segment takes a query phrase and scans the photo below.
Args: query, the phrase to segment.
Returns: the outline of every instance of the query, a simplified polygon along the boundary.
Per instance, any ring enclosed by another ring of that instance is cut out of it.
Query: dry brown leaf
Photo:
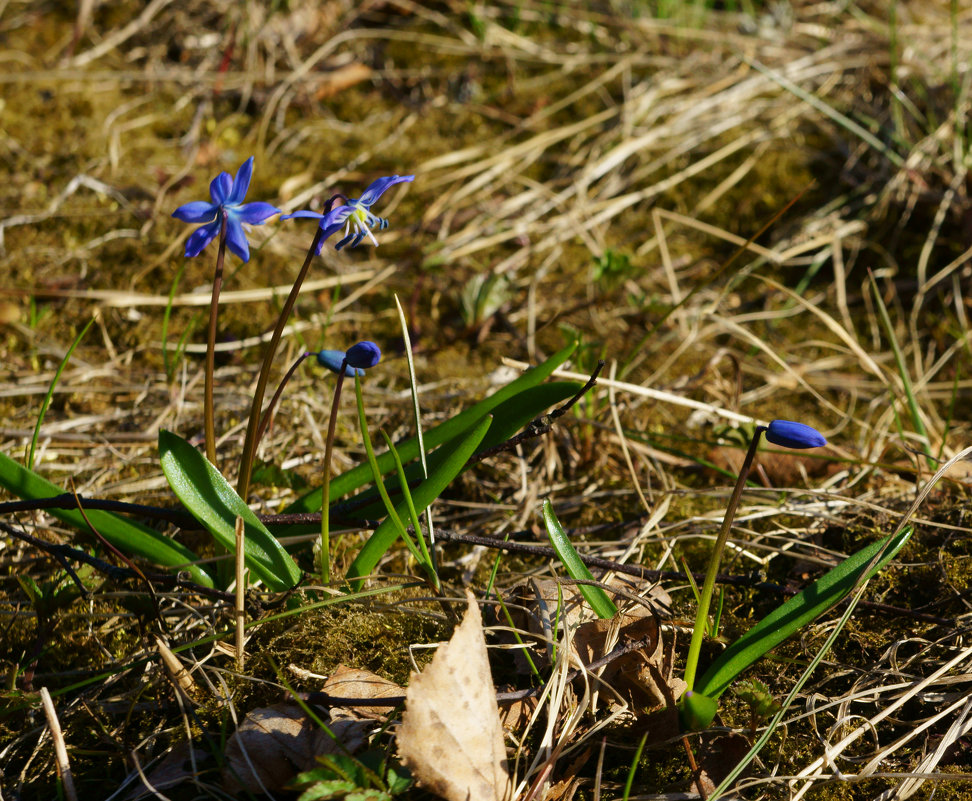
[[[254,794],[279,791],[298,773],[316,767],[316,756],[334,753],[340,750],[334,740],[307,717],[299,706],[289,703],[281,703],[269,707],[256,709],[250,712],[227,743],[223,776],[224,788],[231,793],[248,792]],[[356,721],[337,721],[329,727],[347,749],[353,751],[364,743],[363,723]]]
[[[743,735],[735,733],[703,740],[697,759],[700,772],[699,780],[706,795],[710,795],[723,780],[747,754],[750,748],[749,742]]]
[[[200,749],[195,748],[191,742],[184,742],[177,745],[159,762],[152,767],[143,780],[137,774],[130,777],[136,782],[134,788],[124,797],[124,801],[134,801],[151,796],[158,798],[159,791],[173,788],[196,777],[201,766],[206,766],[211,759],[210,755]]]
[[[429,665],[419,674],[412,674],[406,696],[406,706],[398,736],[399,752],[419,785],[450,801],[503,801],[509,794],[509,779],[502,728],[489,666],[480,612],[473,596],[467,591],[468,609],[450,641],[439,648]]]
[[[679,697],[685,688],[680,679],[672,677],[670,661],[666,659],[656,613],[665,617],[670,616],[671,600],[666,591],[658,585],[649,585],[629,577],[615,576],[608,583],[616,588],[614,600],[620,611],[613,620],[598,619],[575,586],[562,584],[552,580],[535,580],[514,589],[511,601],[511,615],[516,625],[548,641],[553,638],[553,625],[573,630],[572,645],[576,658],[581,664],[590,665],[608,654],[617,644],[641,640],[646,644],[607,663],[600,673],[602,679],[620,692],[634,697],[641,705],[654,706],[665,704],[665,693],[656,680],[663,675],[674,697]],[[641,597],[641,603],[629,599],[633,595]],[[522,607],[513,612],[513,603]],[[545,654],[538,652],[537,656],[542,660]]]
[[[377,699],[387,697],[400,697],[405,693],[400,686],[365,669],[351,668],[341,663],[329,677],[322,689],[330,695],[341,698]],[[386,706],[334,707],[330,711],[332,720],[342,719],[371,720],[380,719],[394,711],[395,705]]]

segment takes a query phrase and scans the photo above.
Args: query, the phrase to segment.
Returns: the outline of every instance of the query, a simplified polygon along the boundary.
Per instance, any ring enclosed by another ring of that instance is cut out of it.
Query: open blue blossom
[[[828,443],[821,433],[810,426],[797,422],[782,420],[773,420],[766,429],[766,438],[769,442],[778,446],[793,449],[805,449],[824,446]]]
[[[227,221],[226,243],[230,250],[244,262],[249,260],[249,248],[242,224],[259,225],[281,210],[265,202],[242,203],[251,181],[254,158],[250,157],[241,165],[234,179],[226,172],[222,172],[211,182],[210,189],[212,202],[196,201],[181,206],[171,215],[185,222],[203,224],[187,239],[185,253],[187,258],[196,256],[219,234],[222,214],[225,210]]]
[[[383,231],[388,225],[388,220],[375,216],[369,209],[389,187],[399,183],[414,181],[414,175],[401,176],[395,175],[377,179],[367,188],[360,198],[350,198],[342,205],[325,214],[309,211],[299,211],[286,215],[282,215],[281,219],[299,218],[316,218],[320,220],[319,226],[324,232],[317,251],[319,254],[324,241],[343,227],[345,235],[335,246],[335,250],[341,250],[344,246],[355,247],[367,236],[375,246],[379,244],[371,229],[376,228]]]
[[[380,349],[375,343],[368,341],[363,341],[354,345],[346,351],[334,350],[322,350],[315,355],[318,363],[335,373],[340,373],[343,365],[344,375],[348,377],[365,376],[365,370],[378,364],[381,357]]]

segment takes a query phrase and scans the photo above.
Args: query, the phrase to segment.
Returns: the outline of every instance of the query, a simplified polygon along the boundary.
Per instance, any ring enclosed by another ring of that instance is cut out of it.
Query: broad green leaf
[[[549,538],[558,557],[570,577],[576,580],[594,581],[593,576],[573,546],[555,514],[550,499],[543,501],[543,516]],[[612,619],[617,612],[617,607],[605,591],[600,587],[588,584],[578,584],[578,588],[597,616],[602,619]]]
[[[570,357],[576,347],[576,342],[559,351],[540,365],[529,370],[497,392],[450,419],[424,432],[424,444],[427,449],[432,449],[462,436],[500,405],[510,400],[526,390],[537,386]],[[366,462],[332,479],[330,492],[331,498],[339,498],[350,493],[371,481],[371,468]],[[314,512],[320,510],[322,494],[319,488],[296,500],[285,509],[286,513]],[[397,444],[399,456],[406,465],[419,456],[418,436],[407,439]],[[396,468],[391,454],[386,452],[378,457],[379,468],[384,476]],[[501,421],[504,415],[496,414],[497,421]]]
[[[213,580],[209,573],[195,563],[198,557],[183,545],[142,524],[127,520],[112,513],[100,510],[85,510],[86,514],[91,523],[105,539],[120,550],[169,569],[186,569],[194,582],[207,587],[213,587]],[[40,500],[66,494],[64,490],[5,455],[0,454],[0,485],[18,497],[27,500]],[[58,519],[86,532],[90,529],[79,510],[65,509],[49,509],[49,513]]]
[[[417,514],[425,510],[461,471],[484,437],[493,419],[488,416],[479,422],[455,448],[450,444],[441,447],[429,457],[429,477],[412,491],[412,500]],[[383,555],[394,543],[398,535],[394,521],[389,517],[384,520],[370,537],[349,567],[346,578],[350,580],[359,579],[353,586],[355,590],[360,589],[362,582],[359,578],[371,574]],[[407,506],[404,502],[395,509],[400,517],[407,514]]]
[[[211,463],[189,443],[175,434],[161,429],[159,436],[160,460],[163,472],[170,486],[187,509],[213,536],[227,551],[235,552],[235,522],[237,517],[243,517],[245,560],[246,566],[272,590],[283,591],[295,587],[303,574],[283,547]]]
[[[869,545],[851,556],[769,614],[732,644],[720,655],[696,684],[695,692],[716,700],[744,670],[783,641],[844,599],[862,580],[869,579],[885,566],[900,550],[910,537],[913,529],[908,525],[901,532]]]

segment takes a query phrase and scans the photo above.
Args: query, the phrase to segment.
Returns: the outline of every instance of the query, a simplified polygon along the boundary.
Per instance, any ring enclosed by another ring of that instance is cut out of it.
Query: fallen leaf
[[[147,773],[144,780],[136,773],[129,777],[135,781],[135,786],[125,797],[125,801],[135,801],[150,796],[159,797],[159,791],[170,789],[198,777],[200,767],[207,765],[211,758],[209,754],[193,746],[192,742],[184,742],[177,745]]]
[[[226,790],[231,793],[245,792],[255,794],[279,792],[297,774],[315,767],[317,756],[339,752],[344,748],[352,752],[364,742],[360,721],[337,721],[328,727],[343,745],[339,747],[334,739],[307,717],[297,704],[281,703],[268,707],[255,709],[247,715],[227,744],[224,755],[223,783]]]
[[[685,688],[680,679],[672,677],[670,660],[666,658],[660,634],[659,617],[670,617],[671,598],[660,585],[648,585],[630,577],[614,576],[609,583],[615,590],[614,601],[620,610],[612,620],[597,618],[576,587],[551,580],[535,580],[514,589],[510,599],[511,616],[516,626],[532,633],[547,645],[537,649],[535,660],[549,666],[550,643],[561,638],[565,627],[573,632],[572,645],[577,661],[587,666],[604,657],[619,644],[641,641],[641,646],[607,663],[600,671],[600,677],[618,691],[635,699],[641,706],[657,706],[665,703],[665,694],[656,679],[662,675],[677,698]],[[562,634],[554,638],[555,625]]]
[[[377,699],[387,697],[401,697],[404,693],[402,688],[394,682],[383,678],[366,669],[351,668],[341,664],[333,672],[323,686],[323,691],[335,697],[346,698]],[[373,720],[382,719],[395,710],[395,704],[387,706],[364,706],[332,707],[331,712],[331,719]]]
[[[502,728],[489,666],[480,612],[473,596],[467,591],[468,607],[463,619],[449,642],[439,648],[429,665],[420,674],[412,674],[407,692],[403,723],[397,733],[400,755],[419,785],[450,801],[503,801],[509,794],[510,785]]]
[[[743,735],[735,733],[703,740],[697,759],[700,772],[699,780],[706,795],[710,795],[723,780],[747,754],[750,748],[749,742]]]

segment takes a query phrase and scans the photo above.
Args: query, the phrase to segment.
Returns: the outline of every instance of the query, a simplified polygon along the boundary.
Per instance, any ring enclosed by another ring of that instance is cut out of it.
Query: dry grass
[[[212,253],[186,263],[169,321],[170,374],[162,359],[163,314],[189,229],[168,216],[177,205],[204,196],[210,176],[257,156],[251,195],[290,210],[318,206],[334,190],[354,194],[376,175],[415,172],[407,191],[388,193],[379,212],[393,221],[379,248],[324,252],[283,341],[281,371],[303,350],[374,338],[390,355],[366,382],[369,418],[395,438],[410,432],[410,400],[392,293],[399,293],[411,323],[424,414],[436,422],[484,395],[514,362],[536,362],[577,335],[582,347],[566,372],[584,377],[602,356],[611,375],[541,442],[483,464],[451,488],[435,515],[442,527],[494,537],[537,528],[539,500],[550,495],[567,527],[629,521],[586,545],[603,557],[675,571],[682,555],[701,570],[741,454],[739,428],[780,416],[816,424],[832,443],[824,458],[767,457],[739,515],[731,573],[762,572],[780,584],[802,585],[822,567],[892,528],[939,461],[968,445],[970,392],[968,132],[972,10],[963,3],[898,3],[893,23],[880,4],[793,3],[743,13],[682,11],[659,19],[644,2],[317,3],[148,2],[65,5],[1,2],[0,185],[0,450],[20,459],[57,366],[86,320],[96,321],[58,383],[35,458],[40,472],[88,497],[173,505],[154,447],[161,426],[190,438],[202,430],[202,331]],[[232,622],[232,601],[173,591],[150,597],[142,584],[80,572],[90,594],[76,598],[63,568],[33,547],[8,537],[0,550],[0,663],[6,676],[0,715],[3,798],[54,797],[57,760],[37,690],[49,687],[80,797],[102,797],[189,739],[210,751],[249,709],[281,698],[280,678],[258,654],[324,674],[343,661],[407,681],[407,643],[433,642],[449,634],[441,608],[402,588],[403,554],[390,554],[375,585],[390,593],[358,604],[308,610],[252,628],[244,677],[209,637]],[[955,471],[916,512],[917,533],[896,565],[871,583],[867,599],[923,613],[922,619],[860,611],[737,792],[743,798],[965,798],[969,788],[969,546],[965,472]],[[228,473],[238,455],[261,346],[312,233],[297,221],[254,229],[255,257],[228,270],[217,381],[219,452]],[[520,797],[575,775],[583,798],[619,798],[645,710],[593,704],[594,693],[556,684],[532,733],[517,732]],[[256,483],[253,507],[271,513],[319,478],[329,394],[320,377],[302,372],[290,386],[259,458],[281,470]],[[640,764],[631,798],[672,798],[694,791],[682,749],[652,741]],[[833,623],[826,617],[755,672],[782,697]],[[442,574],[455,595],[463,582],[484,588],[493,552],[447,544]],[[723,628],[732,636],[779,600],[749,589],[730,589]],[[42,513],[16,514],[4,522],[53,542],[84,543]],[[503,556],[496,580],[503,589],[551,568],[539,559]],[[155,635],[162,633],[193,679],[178,693],[164,667]],[[868,282],[869,270],[892,319],[908,375],[902,376]],[[219,795],[212,761],[194,766],[197,782],[169,797]],[[684,585],[670,581],[676,616],[665,637],[682,632],[693,608]],[[340,431],[336,463],[341,470],[362,459],[352,431]],[[346,565],[362,540],[351,533],[337,541],[336,563]],[[746,712],[730,699],[722,723],[745,728]],[[30,603],[25,576],[52,594],[47,603]],[[524,681],[498,657],[497,683]],[[492,297],[472,300],[484,277],[494,280]],[[170,352],[191,327],[184,356]],[[192,548],[207,548],[199,532],[187,532]]]

